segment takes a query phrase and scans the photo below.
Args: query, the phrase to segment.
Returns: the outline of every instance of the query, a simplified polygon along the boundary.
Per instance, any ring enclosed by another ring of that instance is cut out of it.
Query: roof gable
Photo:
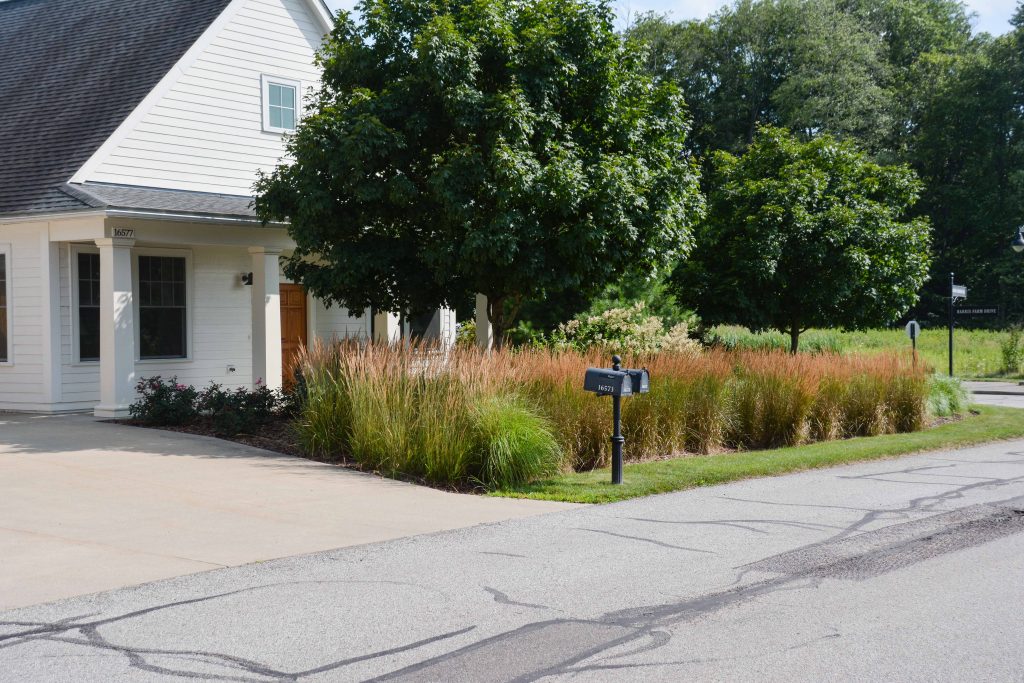
[[[3,142],[3,162],[0,166],[0,214],[79,208],[87,205],[59,188],[94,153],[228,5],[231,0],[162,0],[151,2],[126,2],[122,0],[9,0],[0,3],[0,93],[0,138]]]

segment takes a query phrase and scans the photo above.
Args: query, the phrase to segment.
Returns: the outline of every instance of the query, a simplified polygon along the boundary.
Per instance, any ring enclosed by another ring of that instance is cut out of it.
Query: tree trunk
[[[801,331],[797,325],[793,325],[789,330],[790,340],[790,353],[795,355],[798,352],[799,338]]]

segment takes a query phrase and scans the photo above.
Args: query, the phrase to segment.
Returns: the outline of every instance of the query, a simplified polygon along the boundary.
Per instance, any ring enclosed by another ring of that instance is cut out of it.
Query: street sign
[[[974,307],[961,307],[956,309],[956,316],[999,316],[999,308],[996,306],[976,306]]]
[[[905,330],[908,337],[913,341],[919,338],[920,332],[920,325],[916,320],[912,320],[907,323]]]
[[[951,295],[953,298],[966,299],[967,297],[967,290],[966,286],[955,285],[951,285]]]

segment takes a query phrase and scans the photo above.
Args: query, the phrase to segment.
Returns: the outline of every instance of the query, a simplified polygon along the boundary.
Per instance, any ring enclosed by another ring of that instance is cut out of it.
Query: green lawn
[[[603,503],[756,477],[767,476],[858,461],[877,459],[917,452],[967,446],[996,440],[1024,437],[1024,410],[987,406],[973,406],[980,414],[920,432],[859,438],[771,450],[682,458],[664,461],[627,464],[624,469],[624,484],[611,486],[609,469],[569,474],[529,485],[498,491],[491,495],[585,503]]]
[[[959,376],[967,378],[992,378],[1005,376],[1001,345],[1009,336],[1005,331],[957,329],[955,333],[954,356],[954,371]],[[801,334],[801,348],[807,350],[825,349],[847,352],[910,351],[911,344],[903,329],[881,329],[861,331],[820,330],[814,329]],[[918,341],[919,356],[937,371],[946,373],[948,365],[948,330],[944,327],[923,328]],[[788,349],[788,338],[776,332],[767,332],[754,335],[742,328],[721,325],[714,331],[725,339],[748,344],[771,346]],[[1022,377],[1020,367],[1008,377]]]

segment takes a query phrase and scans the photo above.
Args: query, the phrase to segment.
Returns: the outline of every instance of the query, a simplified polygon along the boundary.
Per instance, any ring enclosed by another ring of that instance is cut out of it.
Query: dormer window
[[[299,114],[300,82],[262,75],[263,128],[264,132],[281,133],[287,133],[295,130]]]

